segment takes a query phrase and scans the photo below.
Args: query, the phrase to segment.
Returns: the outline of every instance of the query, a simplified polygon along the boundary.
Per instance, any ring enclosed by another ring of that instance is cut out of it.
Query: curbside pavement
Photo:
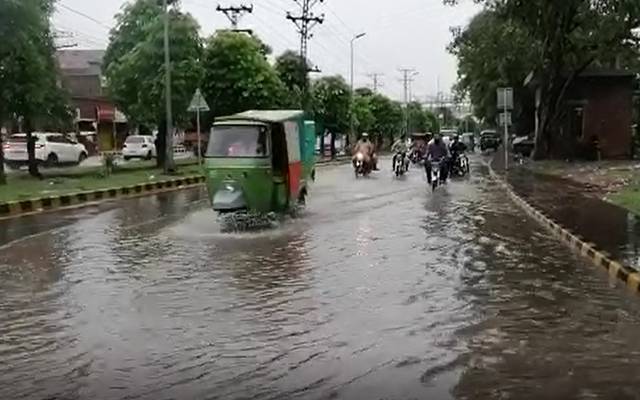
[[[66,209],[85,207],[112,200],[137,197],[201,186],[205,180],[204,176],[199,175],[185,177],[114,188],[108,188],[40,198],[10,202],[0,203],[0,220],[7,219]]]
[[[565,228],[556,222],[550,217],[538,210],[516,193],[508,182],[495,173],[490,162],[487,163],[491,177],[499,183],[507,192],[511,199],[527,213],[531,217],[549,230],[566,245],[579,254],[589,260],[595,265],[604,269],[608,272],[610,279],[618,279],[625,283],[628,288],[635,293],[640,293],[640,273],[634,268],[627,266],[616,260],[611,259],[606,253],[598,250],[594,243],[586,242],[578,235]]]

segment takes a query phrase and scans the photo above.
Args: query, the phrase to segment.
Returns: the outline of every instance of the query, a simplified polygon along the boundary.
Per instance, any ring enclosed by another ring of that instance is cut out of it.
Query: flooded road
[[[640,362],[640,301],[609,281],[605,274],[576,257],[525,216],[487,176],[487,171],[476,161],[471,178],[451,183],[431,195],[420,171],[413,170],[406,179],[394,180],[386,170],[369,179],[355,180],[348,166],[321,169],[304,216],[268,233],[221,235],[202,191],[194,190],[128,201],[92,209],[0,222],[0,399],[8,399],[418,399],[636,399]]]

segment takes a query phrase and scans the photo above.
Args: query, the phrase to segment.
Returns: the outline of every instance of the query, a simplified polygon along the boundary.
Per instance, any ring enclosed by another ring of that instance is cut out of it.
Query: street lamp
[[[354,135],[355,133],[355,127],[353,111],[354,89],[354,42],[359,39],[365,36],[367,34],[364,32],[359,34],[358,34],[353,37],[350,42],[350,76],[351,98],[350,126],[351,134]]]

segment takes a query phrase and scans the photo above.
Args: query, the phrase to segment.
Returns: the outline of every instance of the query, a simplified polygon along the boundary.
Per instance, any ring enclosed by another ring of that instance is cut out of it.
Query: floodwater
[[[322,168],[303,217],[285,222],[281,228],[261,233],[221,234],[201,189],[108,204],[96,208],[0,222],[0,399],[362,399],[637,399],[640,370],[639,300],[571,253],[525,216],[487,176],[485,169],[475,161],[471,178],[454,182],[432,194],[418,169],[398,181],[387,171],[356,181],[348,166]]]

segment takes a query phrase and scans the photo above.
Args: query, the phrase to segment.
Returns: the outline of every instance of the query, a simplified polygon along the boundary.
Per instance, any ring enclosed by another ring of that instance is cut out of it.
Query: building
[[[636,73],[622,70],[599,70],[591,69],[580,74],[568,88],[560,115],[559,131],[553,134],[550,141],[550,152],[553,157],[575,159],[627,159],[632,156],[633,130],[633,90]],[[533,72],[524,83],[536,92],[536,109],[540,105],[541,90]],[[535,129],[538,130],[540,124],[536,113]]]
[[[62,86],[69,92],[72,108],[76,110],[76,116],[75,120],[76,130],[80,133],[91,152],[112,151],[121,147],[128,130],[126,118],[107,97],[103,86],[102,63],[105,52],[104,50],[61,50],[56,53]]]

